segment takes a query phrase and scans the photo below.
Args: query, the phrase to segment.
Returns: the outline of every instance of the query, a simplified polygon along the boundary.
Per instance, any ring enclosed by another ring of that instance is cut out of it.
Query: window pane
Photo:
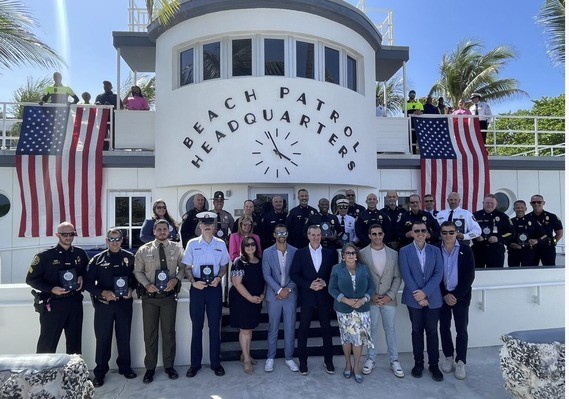
[[[146,217],[146,197],[132,197],[132,226],[142,226],[143,223]]]
[[[357,91],[357,74],[356,61],[353,57],[347,56],[347,87],[352,90]]]
[[[220,77],[220,42],[215,42],[203,46],[203,72],[204,80],[214,79]]]
[[[325,81],[337,84],[339,84],[339,51],[326,47],[325,50]]]
[[[115,226],[129,226],[129,197],[115,197]]]
[[[194,58],[193,60],[194,53],[194,49],[190,49],[185,51],[180,54],[180,84],[181,86],[189,84],[194,83]]]
[[[139,247],[144,244],[140,239],[140,235],[141,229],[132,229],[131,232],[132,236],[131,239],[132,247]]]
[[[252,39],[241,39],[239,40],[232,40],[232,76],[252,76]]]
[[[284,55],[284,40],[280,39],[265,39],[265,75],[270,76],[284,76],[285,72]]]
[[[305,42],[297,41],[296,44],[296,76],[298,77],[314,79],[314,44]]]

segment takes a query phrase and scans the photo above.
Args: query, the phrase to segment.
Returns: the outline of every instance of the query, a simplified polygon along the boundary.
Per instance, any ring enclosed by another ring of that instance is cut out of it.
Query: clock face
[[[264,175],[272,176],[275,178],[281,178],[291,175],[298,166],[298,161],[300,160],[301,154],[297,148],[299,142],[292,137],[291,132],[283,132],[276,128],[274,131],[270,130],[264,131],[262,137],[255,140],[252,154],[254,157],[254,163],[256,167],[260,168]]]

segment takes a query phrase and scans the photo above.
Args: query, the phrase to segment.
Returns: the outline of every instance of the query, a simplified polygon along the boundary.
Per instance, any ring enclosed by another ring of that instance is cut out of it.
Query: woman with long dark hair
[[[167,211],[166,203],[161,199],[159,199],[154,202],[153,207],[153,217],[146,219],[142,226],[140,234],[140,240],[144,243],[154,240],[153,228],[156,220],[163,219],[167,220],[169,224],[170,236],[169,235],[170,240],[175,241],[179,241],[178,228],[177,224]]]

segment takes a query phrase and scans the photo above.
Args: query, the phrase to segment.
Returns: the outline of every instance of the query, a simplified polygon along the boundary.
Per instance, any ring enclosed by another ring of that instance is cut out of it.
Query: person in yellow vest
[[[69,101],[69,97],[73,97],[73,104],[77,104],[79,100],[78,96],[75,94],[71,88],[62,84],[62,74],[56,71],[53,75],[54,82],[53,86],[46,87],[46,93],[42,98],[39,104],[42,105],[46,102],[63,104],[67,104]]]

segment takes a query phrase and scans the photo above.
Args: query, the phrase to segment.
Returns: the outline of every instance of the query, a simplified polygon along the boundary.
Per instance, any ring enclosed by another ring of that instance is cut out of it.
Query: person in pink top
[[[148,110],[150,109],[149,105],[147,101],[143,95],[141,90],[139,86],[132,86],[131,91],[124,97],[123,103],[126,109],[131,110]]]
[[[238,219],[238,229],[236,233],[232,233],[229,238],[229,253],[231,261],[233,261],[240,256],[241,244],[244,238],[248,237],[252,237],[257,243],[257,256],[261,257],[261,246],[259,237],[256,234],[252,233],[253,221],[250,217],[246,216]]]
[[[456,115],[472,115],[471,111],[467,108],[464,100],[460,100],[458,106],[459,104],[459,109],[456,110],[451,114]]]

